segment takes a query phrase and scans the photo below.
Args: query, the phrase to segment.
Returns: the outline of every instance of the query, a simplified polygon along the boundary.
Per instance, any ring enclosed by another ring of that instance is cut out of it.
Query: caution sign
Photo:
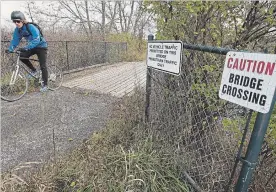
[[[272,102],[276,85],[276,54],[243,53],[245,52],[227,52],[226,58],[219,93],[219,97],[226,100],[240,105],[259,112],[264,113],[268,113]]]
[[[147,62],[147,66],[159,70],[176,75],[180,75],[180,69],[182,58],[182,42],[180,41],[154,41],[152,42],[148,42]]]

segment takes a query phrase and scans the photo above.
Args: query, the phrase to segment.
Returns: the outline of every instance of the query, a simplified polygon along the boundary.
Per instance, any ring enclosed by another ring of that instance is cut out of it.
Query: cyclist
[[[21,52],[20,56],[24,58],[20,59],[20,60],[30,68],[32,72],[31,72],[33,76],[36,76],[37,71],[28,58],[33,55],[37,55],[42,73],[42,78],[43,82],[40,91],[44,92],[48,90],[47,84],[48,80],[48,73],[46,64],[47,54],[48,45],[45,39],[42,35],[40,31],[36,26],[32,24],[27,22],[23,13],[19,11],[13,11],[11,14],[11,20],[15,23],[16,27],[13,34],[13,38],[10,44],[9,49],[5,51],[8,52],[13,52],[15,49],[19,44],[23,36],[27,40],[28,44],[24,47],[17,50]]]

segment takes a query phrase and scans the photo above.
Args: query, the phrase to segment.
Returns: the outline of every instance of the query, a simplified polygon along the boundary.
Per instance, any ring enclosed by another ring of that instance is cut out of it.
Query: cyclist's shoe
[[[43,86],[40,88],[40,92],[47,92],[48,91],[48,87],[47,86]]]
[[[36,71],[32,71],[34,72],[29,72],[31,73],[27,75],[28,80],[29,79],[33,78],[37,78],[38,76],[38,72]]]

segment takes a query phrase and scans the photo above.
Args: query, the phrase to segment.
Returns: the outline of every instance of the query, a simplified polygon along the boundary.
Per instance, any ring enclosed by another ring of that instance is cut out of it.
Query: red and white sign
[[[262,113],[268,113],[273,99],[276,84],[276,54],[261,54],[257,53],[235,52],[227,52],[226,58],[219,93],[220,98]]]

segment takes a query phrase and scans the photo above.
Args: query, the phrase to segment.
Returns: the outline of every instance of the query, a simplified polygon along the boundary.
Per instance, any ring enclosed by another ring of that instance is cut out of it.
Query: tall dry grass
[[[156,142],[153,135],[150,134],[149,126],[143,123],[142,116],[144,108],[144,101],[143,92],[137,90],[135,94],[130,97],[126,97],[119,102],[115,104],[112,118],[107,125],[105,129],[94,134],[77,149],[71,153],[61,158],[55,162],[50,162],[41,166],[38,170],[34,171],[29,167],[20,167],[2,175],[1,190],[5,192],[13,192],[17,191],[24,192],[32,192],[75,191],[81,192],[98,191],[151,191],[155,192],[170,191],[190,191],[187,185],[182,179],[181,173],[176,164],[172,156],[165,150],[156,150],[161,148],[156,146]]]

